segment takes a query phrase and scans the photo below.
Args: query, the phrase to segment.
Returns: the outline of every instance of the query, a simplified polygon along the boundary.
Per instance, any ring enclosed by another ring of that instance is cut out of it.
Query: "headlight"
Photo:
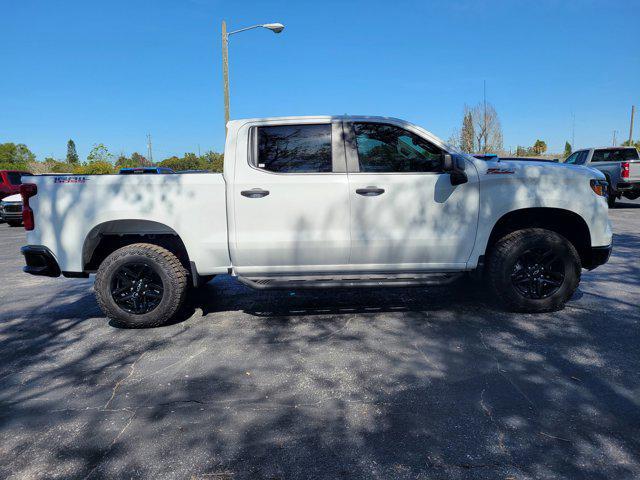
[[[608,186],[608,182],[604,180],[592,179],[591,178],[590,183],[592,189],[597,195],[605,197],[607,196]]]

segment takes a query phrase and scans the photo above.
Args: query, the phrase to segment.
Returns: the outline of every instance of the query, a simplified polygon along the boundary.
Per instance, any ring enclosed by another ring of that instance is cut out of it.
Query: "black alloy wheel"
[[[154,310],[161,302],[164,292],[164,288],[162,280],[159,274],[147,263],[130,263],[121,266],[113,275],[110,287],[110,292],[114,302],[124,311],[133,314],[140,315],[148,313]]]
[[[564,281],[565,273],[565,263],[552,248],[532,248],[522,253],[515,263],[510,277],[513,285],[518,292],[525,297],[531,299],[541,299],[549,297],[558,291]]]

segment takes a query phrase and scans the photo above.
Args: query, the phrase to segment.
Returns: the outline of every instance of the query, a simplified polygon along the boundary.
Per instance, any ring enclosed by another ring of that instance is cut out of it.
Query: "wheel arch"
[[[95,226],[89,231],[84,240],[82,251],[82,267],[84,272],[94,272],[108,255],[119,248],[136,243],[148,243],[163,247],[175,254],[188,271],[192,270],[191,262],[185,245],[178,233],[167,225],[157,221],[134,219],[121,219],[117,220],[106,221]]]
[[[533,208],[525,208],[511,211],[503,215],[495,224],[489,237],[485,251],[485,255],[489,253],[499,239],[512,232],[526,228],[541,228],[553,231],[561,235],[571,242],[576,249],[584,266],[591,262],[591,235],[587,222],[578,214],[572,211],[559,208],[535,207]]]

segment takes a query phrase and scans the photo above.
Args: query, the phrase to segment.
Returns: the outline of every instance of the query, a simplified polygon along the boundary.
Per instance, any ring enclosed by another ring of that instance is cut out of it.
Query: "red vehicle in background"
[[[32,175],[31,173],[24,171],[4,170],[0,170],[0,200],[8,196],[20,193],[19,192],[19,187],[21,183],[21,175]]]

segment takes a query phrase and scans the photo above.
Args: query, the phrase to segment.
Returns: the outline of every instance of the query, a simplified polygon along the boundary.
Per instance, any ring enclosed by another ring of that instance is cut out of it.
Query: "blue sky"
[[[67,139],[73,138],[83,159],[94,143],[105,143],[113,153],[146,152],[146,133],[152,134],[155,160],[189,151],[222,150],[224,134],[219,23],[225,18],[232,29],[265,22],[283,22],[287,27],[280,36],[262,29],[233,36],[230,43],[231,118],[313,114],[364,114],[396,116],[417,123],[446,140],[460,123],[464,105],[481,101],[483,80],[487,82],[487,99],[495,105],[503,126],[505,148],[532,144],[538,137],[545,140],[552,151],[560,151],[571,136],[572,116],[575,112],[575,142],[578,147],[611,143],[612,131],[618,129],[618,138],[627,138],[631,103],[640,106],[640,1],[328,1],[186,0],[70,1],[0,0],[0,51],[3,67],[0,77],[0,141],[24,142],[42,159],[46,156],[65,157]],[[636,136],[640,138],[640,118],[636,118]]]

